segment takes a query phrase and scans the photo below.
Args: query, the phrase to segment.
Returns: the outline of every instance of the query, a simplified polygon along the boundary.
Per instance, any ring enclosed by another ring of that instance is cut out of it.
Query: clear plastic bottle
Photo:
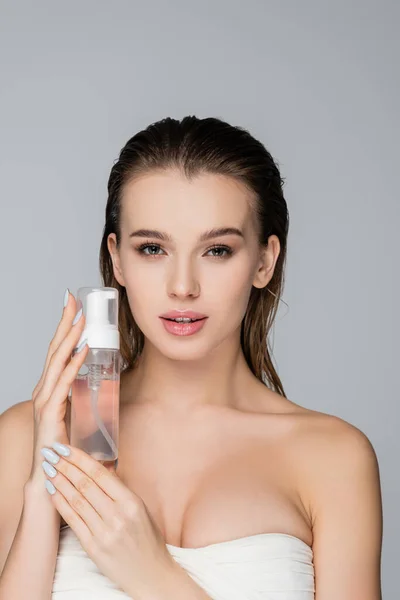
[[[84,330],[73,352],[75,354],[78,344],[86,338],[89,348],[87,356],[71,387],[71,416],[70,439],[71,445],[80,448],[104,464],[113,464],[118,458],[119,424],[120,364],[120,351],[118,321],[118,289],[111,287],[81,287],[77,293],[77,309],[82,308],[86,321]]]

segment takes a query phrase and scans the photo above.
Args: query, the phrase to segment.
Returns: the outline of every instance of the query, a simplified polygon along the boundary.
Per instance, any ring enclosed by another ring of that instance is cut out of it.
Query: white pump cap
[[[118,323],[118,289],[111,287],[83,287],[78,289],[77,296],[77,301],[78,307],[83,309],[83,313],[86,320],[84,329],[76,347],[86,338],[88,346],[92,348],[119,349],[120,345]]]

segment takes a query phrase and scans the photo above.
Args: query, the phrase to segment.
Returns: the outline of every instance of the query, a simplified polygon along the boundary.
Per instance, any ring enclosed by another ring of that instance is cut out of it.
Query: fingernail
[[[67,288],[64,295],[64,308],[65,308],[68,302],[69,298],[69,289]]]
[[[44,461],[42,462],[42,466],[47,475],[48,475],[51,477],[55,477],[57,473],[57,470],[51,465],[48,462]]]
[[[66,446],[60,443],[56,442],[55,441],[52,445],[52,446],[57,452],[63,456],[69,456],[70,454],[70,449]]]
[[[45,485],[47,489],[48,492],[52,495],[56,492],[56,488],[55,487],[50,481],[46,479],[45,481]]]
[[[80,318],[82,314],[82,307],[76,314],[72,324],[75,325],[78,321]]]
[[[60,459],[60,458],[56,453],[51,450],[47,448],[42,448],[41,451],[42,455],[51,463],[53,464],[57,464]]]
[[[78,346],[76,350],[76,353],[78,353],[83,350],[88,340],[88,338],[85,338]]]

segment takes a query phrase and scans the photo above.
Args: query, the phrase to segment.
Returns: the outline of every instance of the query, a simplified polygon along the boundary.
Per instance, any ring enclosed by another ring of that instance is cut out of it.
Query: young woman
[[[375,451],[363,432],[338,417],[307,409],[288,399],[272,361],[268,341],[283,287],[289,219],[281,175],[269,151],[245,130],[214,118],[199,119],[191,116],[180,121],[167,118],[140,131],[127,142],[110,173],[104,232],[99,255],[103,285],[116,287],[120,294],[119,324],[123,370],[121,375],[119,465],[111,470],[69,443],[69,412],[68,390],[88,352],[87,344],[71,360],[71,354],[85,326],[73,295],[67,292],[64,313],[50,345],[42,375],[30,400],[9,408],[0,418],[1,471],[0,544],[0,599],[63,600],[133,598],[137,600],[200,599],[247,600],[379,600],[382,523],[379,471]],[[173,322],[186,317],[191,323]]]

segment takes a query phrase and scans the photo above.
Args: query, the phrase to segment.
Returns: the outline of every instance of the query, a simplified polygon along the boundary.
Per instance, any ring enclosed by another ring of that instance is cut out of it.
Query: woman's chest
[[[141,427],[122,427],[120,433],[119,458],[117,473],[128,488],[142,499],[168,545],[187,547],[198,547],[221,541],[238,538],[259,533],[277,532],[291,534],[307,541],[313,539],[308,517],[299,499],[294,465],[277,436],[273,440],[249,434],[244,427],[242,431],[232,428],[217,431],[212,425],[208,432],[186,429],[155,425],[150,432],[143,422]]]

